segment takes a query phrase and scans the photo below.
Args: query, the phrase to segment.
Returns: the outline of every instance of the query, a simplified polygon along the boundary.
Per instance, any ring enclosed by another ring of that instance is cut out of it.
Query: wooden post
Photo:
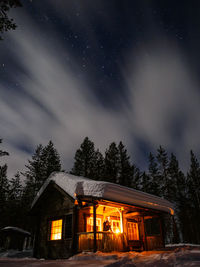
[[[173,227],[173,241],[172,239],[173,243],[178,243],[179,242],[179,238],[178,234],[177,227],[175,219],[173,215],[171,215],[172,219]]]
[[[94,238],[93,251],[96,252],[97,251],[97,247],[96,234],[96,205],[97,204],[93,203],[93,228]]]
[[[147,252],[148,248],[148,247],[146,235],[146,231],[145,227],[144,216],[142,216],[142,221],[143,233],[144,237],[143,238],[144,244],[144,248]]]
[[[35,234],[33,248],[33,255],[35,258],[39,258],[40,256],[40,228],[41,220],[41,216],[42,215],[38,214],[36,220],[37,220],[36,225]]]
[[[119,209],[120,217],[120,223],[121,233],[123,233],[124,232],[123,227],[123,213],[122,209]]]
[[[164,222],[163,218],[161,215],[159,219],[160,225],[160,233],[162,241],[163,247],[165,247],[165,241],[164,228],[164,224],[163,226]]]
[[[72,253],[75,254],[79,249],[78,245],[79,243],[78,236],[77,238],[78,226],[78,207],[76,204],[73,208],[73,213],[72,224],[73,222],[72,229]]]

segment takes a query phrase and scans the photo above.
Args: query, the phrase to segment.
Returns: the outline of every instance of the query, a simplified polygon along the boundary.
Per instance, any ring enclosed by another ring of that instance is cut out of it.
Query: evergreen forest
[[[111,182],[153,194],[166,199],[173,203],[175,208],[174,224],[175,232],[172,242],[182,242],[200,244],[200,232],[199,228],[200,222],[200,165],[196,156],[192,150],[190,152],[190,164],[187,172],[185,174],[180,168],[178,160],[173,153],[169,154],[162,146],[158,147],[156,153],[149,153],[147,170],[141,170],[132,162],[125,146],[121,141],[119,144],[112,142],[103,155],[90,139],[86,137],[77,150],[74,156],[74,162],[72,168],[66,172],[79,176],[83,176],[91,179]],[[29,215],[31,204],[38,191],[43,184],[52,172],[57,171],[63,171],[60,156],[52,141],[45,146],[39,144],[36,148],[32,158],[27,161],[23,172],[18,171],[13,177],[7,177],[7,169],[9,166],[0,163],[0,228],[7,226],[16,226],[31,231],[31,219]],[[9,152],[0,150],[0,157],[9,157]],[[0,139],[0,144],[2,143],[2,139]]]

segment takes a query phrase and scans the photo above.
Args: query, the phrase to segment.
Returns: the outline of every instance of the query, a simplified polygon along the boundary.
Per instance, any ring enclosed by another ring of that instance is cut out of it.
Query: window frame
[[[62,217],[52,217],[54,218],[49,218],[48,223],[48,241],[53,242],[58,242],[63,240],[64,223],[64,218]],[[62,228],[61,235],[61,239],[51,239],[51,238],[52,222],[54,221],[58,221],[56,220],[62,220]]]
[[[93,216],[87,216],[86,219],[86,232],[93,232]],[[96,223],[98,219],[99,221],[100,219],[100,225],[95,224],[97,225],[95,226],[100,228],[100,230],[96,232],[102,232],[102,218],[100,217],[96,217]],[[92,220],[92,225],[90,224],[88,224],[88,222],[91,218]],[[88,227],[89,225],[92,229],[92,231],[88,231]]]

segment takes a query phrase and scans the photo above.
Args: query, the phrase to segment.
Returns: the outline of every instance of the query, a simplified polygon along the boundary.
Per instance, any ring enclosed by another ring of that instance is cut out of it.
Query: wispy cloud
[[[200,121],[199,116],[200,111],[199,102],[200,98],[199,85],[189,67],[183,53],[178,45],[172,40],[167,39],[163,36],[136,47],[124,58],[124,63],[118,65],[123,79],[124,91],[115,95],[113,88],[111,88],[113,103],[104,106],[98,97],[95,90],[92,86],[96,69],[95,62],[88,62],[88,75],[79,75],[83,70],[77,53],[72,54],[71,50],[63,44],[62,39],[55,26],[44,13],[44,20],[48,20],[47,26],[45,33],[45,25],[40,28],[22,9],[15,18],[19,26],[16,31],[9,33],[9,37],[4,41],[0,54],[2,61],[7,57],[11,60],[8,65],[4,66],[7,80],[3,78],[0,87],[0,110],[1,138],[4,138],[3,149],[10,151],[10,156],[4,159],[9,165],[9,175],[23,168],[31,154],[39,143],[46,145],[51,138],[62,157],[64,169],[70,169],[75,151],[85,136],[89,136],[103,152],[110,142],[123,140],[133,155],[135,160],[140,166],[144,165],[143,151],[141,151],[141,143],[145,143],[145,153],[150,149],[155,150],[160,144],[165,146],[169,151],[175,152],[185,168],[189,156],[188,152],[192,148],[199,154]],[[70,9],[69,16],[73,9],[73,19],[69,20],[71,30],[75,32],[83,28],[83,35],[94,48],[93,52],[99,50],[98,34],[93,30],[91,17],[99,16],[99,21],[104,24],[107,31],[111,31],[112,20],[108,16],[109,12],[97,13],[103,8],[100,0],[94,7],[93,1],[88,1],[86,5],[81,7],[82,17],[79,16],[79,8],[75,6],[74,1],[69,1],[65,9],[62,7],[63,1],[51,1],[56,19],[66,17],[66,8]],[[111,105],[116,101],[116,106]],[[96,7],[100,5],[100,10]]]
[[[20,90],[11,90],[5,85],[1,85],[0,93],[1,97],[0,102],[1,134],[11,155],[9,164],[10,172],[13,172],[17,167],[22,170],[29,154],[23,151],[21,147],[26,147],[33,151],[38,143],[46,144],[51,138],[61,155],[64,167],[68,170],[72,161],[76,149],[85,136],[89,136],[103,150],[113,140],[118,141],[129,135],[125,128],[122,130],[123,118],[121,115],[106,109],[100,104],[87,83],[78,79],[76,75],[63,59],[62,55],[67,53],[66,49],[62,46],[62,42],[58,50],[57,42],[48,40],[44,40],[42,34],[31,20],[24,18],[22,23],[17,31],[11,33],[7,42],[11,53],[20,66],[25,71],[9,74],[12,80],[20,85]],[[72,63],[76,66],[76,61]]]
[[[133,115],[132,124],[136,136],[137,136],[152,147],[155,150],[160,144],[166,147],[170,151],[175,152],[182,163],[184,170],[188,164],[186,163],[189,159],[189,150],[194,149],[198,154],[200,151],[199,147],[200,143],[199,135],[200,133],[200,119],[199,115],[200,109],[199,105],[200,101],[199,85],[194,75],[190,70],[186,58],[181,50],[173,40],[163,38],[154,42],[148,42],[145,46],[141,46],[137,54],[137,58],[131,61],[127,61],[128,66],[128,70],[125,75],[129,89],[129,94],[130,98],[129,109],[130,116]]]

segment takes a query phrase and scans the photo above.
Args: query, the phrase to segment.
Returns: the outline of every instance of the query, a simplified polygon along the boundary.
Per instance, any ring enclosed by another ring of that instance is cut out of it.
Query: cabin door
[[[139,239],[138,223],[136,222],[128,222],[128,237],[129,241],[135,240],[139,240]]]

